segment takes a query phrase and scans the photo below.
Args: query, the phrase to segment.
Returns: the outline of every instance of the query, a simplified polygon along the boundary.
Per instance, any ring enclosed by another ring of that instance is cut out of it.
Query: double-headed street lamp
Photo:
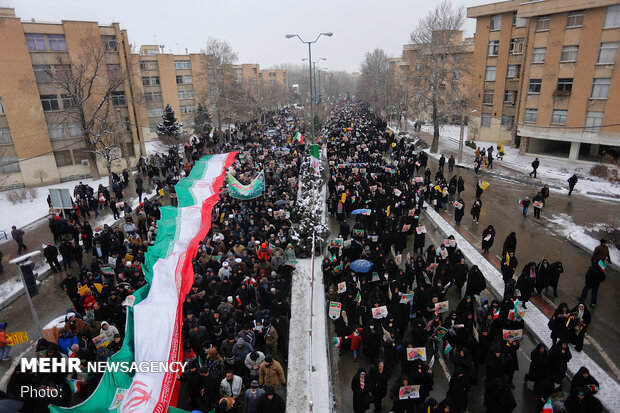
[[[299,38],[301,42],[308,45],[308,54],[309,70],[310,92],[311,97],[310,101],[311,111],[311,141],[315,143],[314,130],[314,104],[312,99],[313,81],[312,65],[311,52],[311,45],[317,42],[320,37],[323,36],[331,37],[334,34],[331,32],[323,32],[325,33],[320,33],[314,41],[305,41],[297,34],[287,34],[285,37],[288,39],[295,37]]]

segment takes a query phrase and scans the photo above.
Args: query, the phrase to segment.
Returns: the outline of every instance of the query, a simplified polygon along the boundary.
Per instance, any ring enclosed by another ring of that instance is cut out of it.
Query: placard
[[[477,330],[477,328],[473,328],[472,333],[473,331],[473,336],[476,341],[479,342],[479,334]]]
[[[371,282],[376,282],[380,280],[379,274],[377,272],[373,272],[371,276]]]
[[[489,241],[491,239],[492,235],[493,234],[488,234],[488,235],[484,237],[484,241]]]
[[[411,399],[420,397],[419,395],[420,385],[410,385],[408,386],[401,386],[399,390],[399,399],[402,400]]]
[[[410,348],[406,348],[407,354],[407,359],[408,361],[419,360],[426,361],[427,359],[426,348],[424,347],[414,347]]]
[[[342,246],[343,240],[342,238],[335,238],[337,239],[330,240],[330,247],[335,247],[339,248]]]
[[[408,232],[410,230],[411,226],[411,224],[404,224],[402,230],[402,232]]]
[[[506,329],[502,330],[502,336],[503,340],[521,340],[523,337],[523,331],[522,329],[512,330],[504,330]]]
[[[346,286],[346,282],[344,281],[340,283],[339,283],[337,287],[338,287],[337,292],[338,294],[346,292],[347,290]]]
[[[482,190],[486,190],[489,186],[489,183],[487,182],[483,182],[480,186],[480,187]]]
[[[418,176],[414,178],[414,181],[417,183],[422,183],[424,182],[424,178]],[[417,161],[416,164],[417,165],[419,166],[419,164]]]
[[[329,304],[329,310],[328,314],[331,319],[335,320],[339,318],[341,313],[341,308],[342,304],[340,302],[330,301]]]
[[[398,267],[401,264],[402,260],[402,254],[398,254],[395,258],[395,262]]]
[[[400,195],[401,197],[402,192],[399,190],[395,188],[394,187],[393,193],[394,191],[395,196],[399,197]]]
[[[446,301],[439,302],[435,304],[435,312],[439,314],[447,312],[449,309],[449,301],[446,300]]]
[[[354,236],[364,236],[364,230],[360,229],[353,229],[352,231]]]
[[[534,200],[533,205],[536,208],[541,208],[545,205],[544,204],[543,202],[535,201]]]
[[[456,247],[457,243],[456,244],[456,240],[452,239],[447,239],[444,241],[444,245],[447,247]]]
[[[416,233],[418,234],[427,233],[427,231],[425,227],[426,226],[420,226],[416,227]]]
[[[407,304],[413,301],[414,293],[406,293],[408,294],[403,294],[400,299],[400,303],[403,304]]]
[[[6,339],[8,346],[12,346],[23,343],[28,341],[28,337],[26,332],[14,332],[6,334]]]
[[[100,334],[92,339],[93,342],[96,348],[102,347],[106,347],[109,343],[107,338],[105,334]]]
[[[385,306],[379,306],[381,307],[376,307],[372,308],[372,314],[374,319],[381,319],[387,317],[388,313],[387,307]]]
[[[456,200],[453,204],[454,207],[459,210],[463,208],[463,204],[457,201]]]

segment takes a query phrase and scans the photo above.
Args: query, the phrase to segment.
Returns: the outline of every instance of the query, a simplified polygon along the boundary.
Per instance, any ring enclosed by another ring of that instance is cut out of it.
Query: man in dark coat
[[[58,249],[48,241],[46,248],[45,246],[43,253],[53,273],[57,272],[62,271],[60,264],[57,257],[58,255]]]
[[[537,170],[539,166],[540,162],[539,162],[538,158],[535,158],[531,165],[533,169],[533,170],[529,175],[534,177],[535,179],[537,176]]]
[[[578,181],[576,174],[574,174],[568,179],[569,187],[569,191],[568,195],[571,196],[575,186]]]
[[[603,270],[597,264],[590,266],[587,272],[585,278],[585,284],[582,290],[581,294],[578,298],[580,302],[585,302],[587,295],[590,290],[592,291],[591,298],[591,308],[595,308],[597,304],[597,299],[598,289],[600,285],[606,278]]]
[[[25,245],[23,241],[24,231],[20,229],[17,229],[16,226],[12,226],[12,230],[11,233],[12,237],[15,241],[17,243],[18,249],[18,255],[22,255],[21,254],[23,250],[27,250],[27,246]]]

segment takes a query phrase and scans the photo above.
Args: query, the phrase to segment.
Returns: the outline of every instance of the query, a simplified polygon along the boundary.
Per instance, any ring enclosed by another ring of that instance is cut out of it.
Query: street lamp
[[[305,41],[297,34],[285,34],[286,39],[290,39],[296,37],[303,43],[308,45],[308,55],[309,69],[310,91],[311,97],[310,101],[311,113],[311,141],[315,143],[314,134],[314,110],[312,98],[312,86],[313,88],[312,79],[312,70],[311,49],[311,45],[317,42],[320,37],[323,36],[331,37],[334,34],[331,32],[323,32],[318,35],[314,41]]]
[[[316,64],[320,62],[321,61],[325,61],[328,59],[324,58],[320,58],[317,60],[312,62],[313,68],[313,75],[314,90],[313,88],[314,94],[314,103],[318,105],[318,97],[317,90],[320,95],[320,68],[319,71],[319,76],[318,87],[317,85],[316,72],[317,72],[316,68]],[[305,61],[309,59],[303,58],[302,61]],[[312,98],[312,92],[311,94],[311,100]]]

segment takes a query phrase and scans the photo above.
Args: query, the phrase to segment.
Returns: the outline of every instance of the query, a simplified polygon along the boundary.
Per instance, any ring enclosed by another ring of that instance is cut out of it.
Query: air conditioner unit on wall
[[[87,159],[83,159],[80,161],[82,166],[87,167],[91,166],[90,165],[88,160]]]

